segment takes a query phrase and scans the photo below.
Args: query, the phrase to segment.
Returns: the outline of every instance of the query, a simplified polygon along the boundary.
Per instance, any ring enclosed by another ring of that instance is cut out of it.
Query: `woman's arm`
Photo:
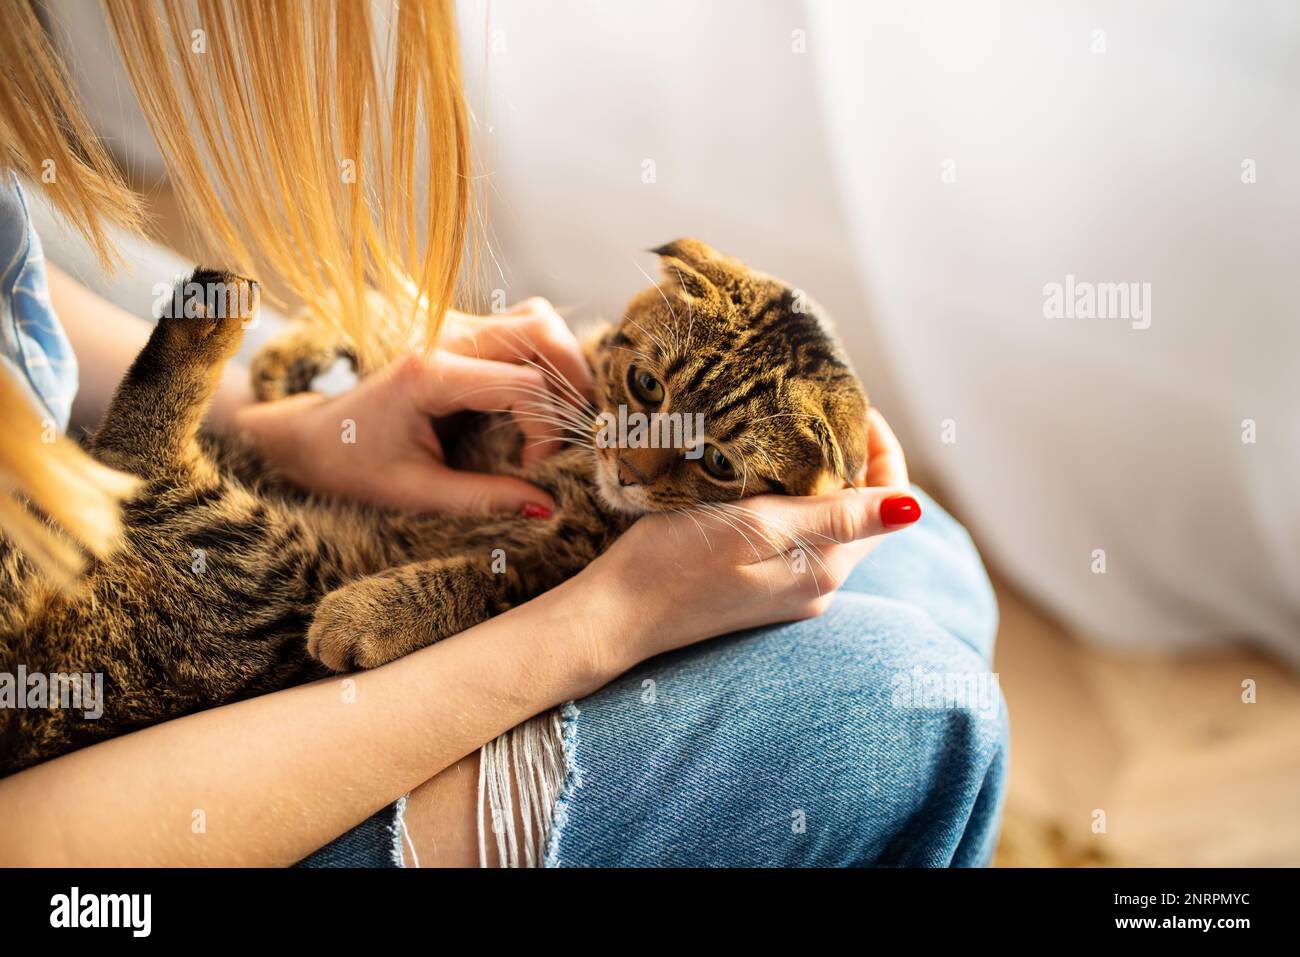
[[[323,681],[191,715],[69,754],[0,781],[0,865],[273,865],[293,863],[512,726],[552,705],[590,693],[641,660],[720,634],[821,614],[834,591],[880,535],[920,517],[915,500],[878,486],[800,500],[768,496],[749,500],[745,529],[681,514],[646,516],[580,575],[518,608],[380,669]],[[807,537],[826,544],[807,571],[798,572],[785,553]],[[873,455],[872,471],[891,472]],[[202,812],[204,829],[195,834],[196,812]]]
[[[530,504],[549,509],[555,505],[546,492],[515,477],[462,472],[446,466],[434,421],[464,410],[536,409],[539,397],[557,391],[572,395],[590,391],[590,375],[573,334],[546,300],[534,297],[495,317],[453,315],[443,347],[432,357],[403,356],[345,393],[331,398],[310,392],[271,402],[255,403],[247,368],[228,362],[206,418],[216,431],[244,434],[283,476],[319,494],[352,498],[412,511],[513,512]],[[73,409],[73,426],[95,428],[127,368],[146,341],[153,325],[100,298],[52,265],[47,272],[51,299],[80,362],[80,387]],[[556,451],[555,430],[533,413],[516,420],[526,437],[525,460]],[[361,457],[339,442],[340,422],[351,419],[365,436],[370,453]]]
[[[0,865],[85,866],[287,865],[300,859],[500,733],[548,707],[591,691],[614,676],[612,658],[590,653],[591,622],[606,620],[599,597],[577,581],[461,634],[377,670],[330,679],[191,715],[72,753],[0,781]],[[196,812],[202,812],[204,829],[195,834]]]

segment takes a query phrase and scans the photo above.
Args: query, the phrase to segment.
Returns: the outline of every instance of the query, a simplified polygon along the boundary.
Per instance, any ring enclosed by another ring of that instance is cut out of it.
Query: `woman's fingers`
[[[884,487],[847,488],[827,495],[810,497],[761,496],[742,503],[755,532],[761,531],[765,547],[760,550],[761,558],[766,559],[795,548],[823,550],[836,545],[846,545],[903,528],[920,518],[920,506],[905,489]]]
[[[460,322],[461,334],[452,334],[444,339],[444,348],[486,359],[518,363],[534,363],[542,370],[551,391],[572,401],[579,397],[590,400],[593,386],[591,371],[571,330],[548,301],[539,297],[533,297],[511,307],[505,312],[488,316],[467,316]]]
[[[828,495],[808,498],[765,496],[742,503],[746,521],[741,523],[733,510],[729,515],[725,554],[745,580],[753,580],[755,587],[765,587],[780,614],[790,620],[822,614],[835,591],[885,534],[907,527],[920,518],[920,506],[910,494],[898,488],[871,487],[848,489]]]
[[[865,483],[871,486],[885,486],[906,489],[910,484],[906,463],[902,448],[895,434],[881,413],[874,407],[869,407],[867,413],[868,437],[868,461],[866,470]]]
[[[448,468],[439,468],[438,473],[429,484],[427,510],[436,511],[478,514],[521,514],[530,518],[547,518],[555,509],[554,499],[545,491],[527,482],[513,477],[460,471]]]
[[[476,358],[440,350],[429,362],[412,358],[403,365],[398,375],[410,376],[413,399],[427,415],[440,417],[467,410],[485,412],[510,412],[525,438],[523,457],[525,466],[557,449],[564,434],[567,421],[558,410],[546,389],[544,375],[534,368],[507,362]]]

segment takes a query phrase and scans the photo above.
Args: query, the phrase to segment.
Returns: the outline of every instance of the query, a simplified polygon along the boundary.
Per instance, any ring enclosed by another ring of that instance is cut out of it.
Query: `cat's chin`
[[[644,492],[637,486],[623,487],[610,477],[605,470],[598,467],[595,474],[596,490],[603,504],[612,512],[635,516],[640,516],[655,510],[640,500]]]

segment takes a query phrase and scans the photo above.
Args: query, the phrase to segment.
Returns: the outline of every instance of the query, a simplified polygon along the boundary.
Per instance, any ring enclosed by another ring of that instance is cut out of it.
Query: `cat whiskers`
[[[549,402],[531,401],[519,405],[512,409],[498,410],[493,411],[508,413],[514,419],[521,419],[549,424],[561,433],[569,434],[558,436],[571,443],[594,449],[593,428],[591,417],[556,410],[555,406]]]
[[[694,319],[693,310],[693,306],[689,298],[686,302],[688,314],[688,325],[686,343],[682,353],[689,356],[693,339],[693,325]]]
[[[764,557],[746,531],[752,532],[767,544],[774,547],[776,543],[769,539],[751,523],[742,520],[738,521],[718,507],[723,503],[707,502],[700,502],[694,508],[716,519],[726,526],[739,534],[750,547],[754,554],[757,562],[762,562]]]
[[[652,333],[642,324],[629,316],[625,316],[624,321],[638,329],[657,346],[661,357],[665,362],[671,358],[675,353],[661,338]]]
[[[534,397],[538,402],[547,406],[557,413],[590,420],[594,417],[595,408],[586,402],[581,406],[564,396],[560,396],[544,388],[526,384],[516,384],[509,387],[511,391]],[[500,387],[494,383],[490,383],[464,390],[451,397],[449,401],[457,403],[471,396],[487,390],[496,390]]]
[[[800,533],[806,533],[834,544],[834,539],[800,526],[795,526],[783,521],[775,524],[775,528],[793,544],[795,548],[815,561],[820,569],[829,576],[833,574],[816,546]],[[735,515],[750,529],[763,537],[767,544],[777,550],[785,559],[791,573],[796,574],[790,564],[787,550],[781,547],[781,542],[762,532],[753,522],[757,519],[772,525],[772,520],[751,509],[732,502],[708,503],[713,507]]]
[[[559,393],[567,399],[572,399],[574,404],[593,414],[595,410],[590,402],[562,373],[552,360],[540,353],[535,353],[544,365],[528,358],[522,352],[516,354],[516,358],[522,363],[535,369],[542,374],[545,380],[558,387]],[[528,342],[522,335],[513,330],[503,328],[503,332],[514,337],[517,345],[526,346]]]
[[[532,397],[535,402],[547,408],[554,414],[564,416],[573,420],[589,424],[595,422],[596,412],[594,406],[582,399],[581,405],[564,395],[558,395],[545,388],[525,384],[513,387],[515,391]]]
[[[780,470],[776,466],[766,448],[757,440],[743,434],[735,440],[733,444],[737,449],[750,448],[764,457],[770,474],[775,475],[780,474]]]
[[[772,539],[743,516],[737,517],[730,515],[720,507],[726,503],[709,502],[696,504],[695,508],[739,534],[754,552],[756,563],[764,562],[764,557],[746,531],[753,533],[779,554],[784,554],[784,550],[780,548],[780,543]],[[772,583],[768,581],[769,593],[773,591]]]
[[[681,354],[689,354],[691,344],[693,336],[693,307],[690,298],[686,297],[685,303],[688,313],[688,325],[686,342]],[[673,315],[675,325],[674,330],[675,335],[679,323],[679,319],[670,304],[669,308]],[[673,267],[675,273],[677,274],[679,286],[683,285],[681,273],[679,269]]]
[[[516,409],[493,409],[484,411],[508,414],[511,419],[492,424],[484,431],[490,433],[511,425],[513,420],[524,419],[541,422],[553,426],[548,433],[547,441],[563,442],[573,446],[594,450],[595,446],[587,431],[557,419],[515,408]]]
[[[713,543],[696,516],[695,509],[685,506],[675,506],[668,510],[673,513],[678,513],[688,517],[700,532],[701,536],[709,547],[711,552],[713,549]]]
[[[736,442],[734,446],[736,454],[740,461],[742,485],[741,483],[740,497],[744,497],[748,484],[748,480],[750,472],[748,458],[741,449],[742,443]]]
[[[526,399],[513,409],[505,410],[517,415],[524,415],[536,419],[545,419],[559,424],[563,424],[590,433],[595,419],[589,414],[577,410],[570,406],[566,408],[553,402],[549,395],[545,398]]]
[[[675,311],[671,303],[659,284],[633,259],[634,264],[646,279],[655,289],[660,295],[668,309],[673,319],[673,327],[674,351],[680,351],[681,344],[678,335],[679,320]]]
[[[648,366],[653,365],[653,361],[644,351],[623,346],[613,346],[609,348],[619,351],[624,351],[629,353],[642,364]]]
[[[553,426],[562,433],[567,432],[572,435],[557,434],[555,439],[590,448],[595,446],[592,440],[594,425],[594,408],[583,400],[585,408],[577,405],[571,400],[540,387],[519,384],[513,390],[533,397],[528,401],[513,408],[497,408],[480,410],[491,413],[502,413],[518,418],[544,422]],[[491,385],[484,385],[463,391],[453,398],[455,402],[480,392],[496,387]],[[503,422],[489,428],[502,427],[507,423]]]

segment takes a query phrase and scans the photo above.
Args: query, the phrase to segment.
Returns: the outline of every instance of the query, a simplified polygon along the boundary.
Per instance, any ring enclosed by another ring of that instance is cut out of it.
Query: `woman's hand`
[[[463,355],[486,359],[528,364],[542,372],[553,389],[590,400],[593,385],[591,372],[570,329],[549,301],[540,297],[532,297],[498,314],[479,316],[449,310],[439,344],[441,348]]]
[[[533,298],[500,315],[480,317],[451,313],[440,349],[428,358],[410,356],[399,359],[347,392],[330,398],[312,393],[241,407],[233,416],[235,428],[245,431],[262,454],[288,479],[316,493],[368,501],[411,511],[516,512],[542,517],[555,507],[549,494],[517,478],[460,472],[447,466],[437,428],[440,422],[461,411],[533,410],[549,396],[591,392],[590,373],[571,332],[546,300]],[[535,415],[520,415],[516,420],[525,437],[525,465],[558,449],[554,428]]]
[[[613,623],[594,632],[588,652],[594,657],[593,673],[608,678],[651,656],[718,635],[777,622],[798,620],[819,615],[828,608],[834,592],[883,535],[906,527],[920,518],[920,506],[910,494],[906,465],[899,442],[881,415],[874,408],[868,411],[869,457],[860,486],[817,497],[760,496],[727,506],[696,509],[690,515],[661,514],[644,517],[574,581],[585,580],[590,608]]]

